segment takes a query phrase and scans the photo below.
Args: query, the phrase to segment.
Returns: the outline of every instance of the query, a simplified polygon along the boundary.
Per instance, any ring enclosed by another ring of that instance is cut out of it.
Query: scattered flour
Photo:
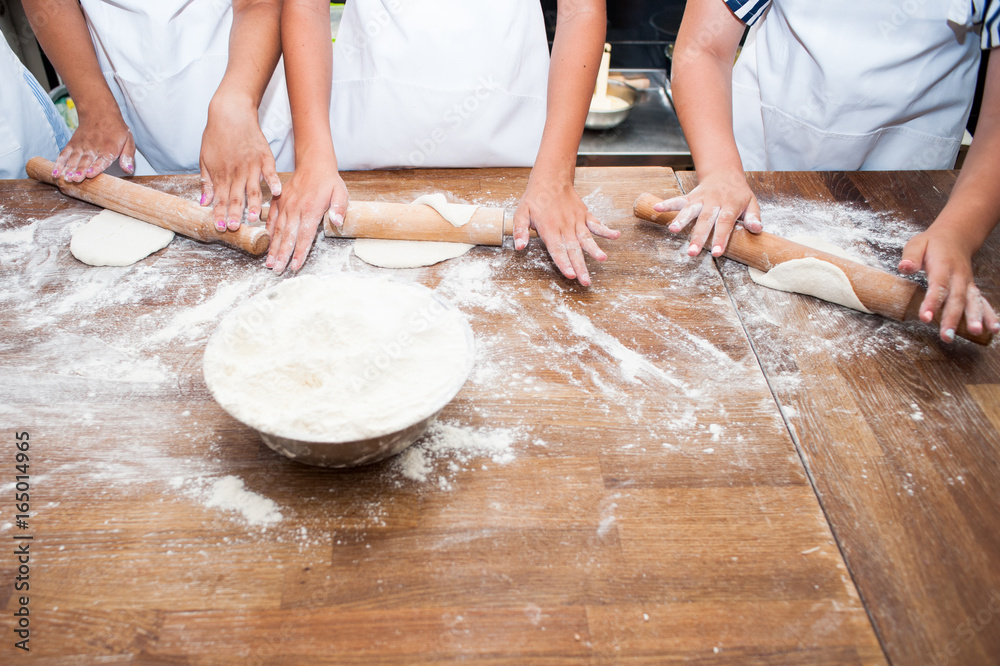
[[[475,429],[448,422],[434,421],[422,439],[401,453],[392,463],[392,471],[407,479],[421,483],[434,482],[443,490],[452,490],[452,482],[438,471],[438,461],[450,460],[448,471],[455,472],[474,461],[486,458],[497,464],[506,465],[515,459],[514,443],[525,434],[517,429],[506,428],[486,429]]]
[[[281,521],[283,517],[277,504],[272,500],[246,489],[244,481],[236,476],[228,475],[217,480],[209,486],[204,505],[210,508],[216,508],[240,514],[247,524],[254,526],[261,526],[265,527]]]

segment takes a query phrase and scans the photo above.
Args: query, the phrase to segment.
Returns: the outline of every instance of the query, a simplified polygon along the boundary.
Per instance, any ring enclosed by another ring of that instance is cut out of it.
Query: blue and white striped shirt
[[[1000,0],[953,0],[948,15],[948,19],[962,25],[967,24],[971,25],[982,24],[981,44],[983,49],[990,49],[1000,47]],[[773,0],[724,0],[735,16],[748,25],[753,25],[765,12]]]

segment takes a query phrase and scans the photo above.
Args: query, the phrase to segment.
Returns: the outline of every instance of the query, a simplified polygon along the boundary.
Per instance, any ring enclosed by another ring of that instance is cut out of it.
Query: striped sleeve
[[[983,28],[982,29],[982,49],[990,49],[1000,47],[1000,0],[990,0],[985,11]]]
[[[728,7],[739,19],[749,26],[756,22],[763,14],[770,4],[772,0],[725,0]],[[1000,0],[995,0],[995,3],[1000,3]]]

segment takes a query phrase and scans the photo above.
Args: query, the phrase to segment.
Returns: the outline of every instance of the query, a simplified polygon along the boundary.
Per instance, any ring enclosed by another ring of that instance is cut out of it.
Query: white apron
[[[145,160],[155,174],[199,172],[199,153],[210,101],[223,77],[228,60],[229,37],[232,20],[232,4],[224,0],[81,0],[101,67],[144,160],[137,154],[136,173],[142,175]],[[283,65],[280,61],[259,106],[259,122],[276,160],[279,171],[292,171],[294,164],[290,113],[285,86]]]
[[[70,137],[70,131],[56,110],[51,100],[31,74],[25,68],[4,39],[0,36],[0,128],[0,179],[26,178],[25,166],[27,161],[33,157],[38,156],[54,161]]]
[[[974,27],[971,0],[906,0],[896,3],[867,0],[820,2],[813,0],[774,0],[766,14],[752,27],[733,73],[733,107],[735,135],[745,170],[840,170],[953,169],[973,100],[980,55],[980,38]]]
[[[531,166],[536,158],[545,120],[549,56],[541,4],[536,0],[354,0],[346,5],[334,46],[331,126],[339,167],[344,170],[395,167],[452,167]]]

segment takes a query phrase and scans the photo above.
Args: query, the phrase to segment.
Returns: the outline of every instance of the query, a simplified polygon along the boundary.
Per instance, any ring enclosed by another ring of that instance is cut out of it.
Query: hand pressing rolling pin
[[[353,1],[346,6],[337,37],[336,59],[332,56],[327,3],[316,0],[285,0],[282,15],[283,52],[295,131],[296,170],[273,205],[267,224],[274,240],[266,264],[278,271],[300,269],[315,237],[318,224],[327,210],[335,224],[343,223],[349,194],[337,170],[406,167],[534,167],[514,217],[515,248],[522,251],[528,244],[530,227],[536,229],[562,275],[586,285],[591,283],[584,255],[603,262],[607,257],[592,237],[618,238],[619,232],[607,227],[591,214],[573,187],[576,158],[604,44],[605,3],[598,0],[559,0],[556,33],[550,62],[542,12],[537,0],[516,0],[488,5],[460,0],[436,0],[433,11],[411,11],[405,2]]]
[[[978,31],[984,19],[967,6],[934,5],[923,20],[902,25],[899,31],[923,30],[919,38],[885,38],[879,26],[894,25],[890,7],[859,1],[857,11],[838,3],[753,2],[746,0],[688,0],[674,51],[672,81],[675,106],[697,169],[699,185],[686,195],[657,204],[657,211],[680,211],[670,227],[675,232],[694,222],[688,254],[698,254],[712,233],[712,255],[721,256],[738,219],[752,234],[762,231],[759,206],[746,180],[744,171],[785,170],[952,169],[974,96],[980,51]],[[1000,57],[989,63],[981,113],[972,146],[946,206],[928,230],[906,243],[898,270],[908,275],[925,269],[929,287],[919,309],[919,318],[928,323],[940,314],[940,339],[952,342],[963,313],[970,333],[1000,332],[1000,321],[974,283],[971,260],[1000,219],[1000,191],[994,183],[1000,163]],[[1000,44],[1000,3],[989,3],[981,46],[994,52]],[[743,52],[755,55],[732,62],[747,25],[760,22]],[[829,34],[847,35],[830,49]],[[781,44],[780,54],[769,52],[768,45]],[[836,78],[823,75],[836,70]]]
[[[275,194],[281,191],[276,169],[289,170],[293,167],[287,100],[281,75],[271,78],[280,55],[279,0],[218,2],[118,0],[25,0],[24,6],[37,38],[70,91],[79,113],[80,126],[58,157],[51,175],[76,184],[100,174],[116,162],[126,175],[202,173],[202,206],[212,206],[217,229],[238,230],[246,205],[248,221],[256,221],[261,209],[261,178]]]

